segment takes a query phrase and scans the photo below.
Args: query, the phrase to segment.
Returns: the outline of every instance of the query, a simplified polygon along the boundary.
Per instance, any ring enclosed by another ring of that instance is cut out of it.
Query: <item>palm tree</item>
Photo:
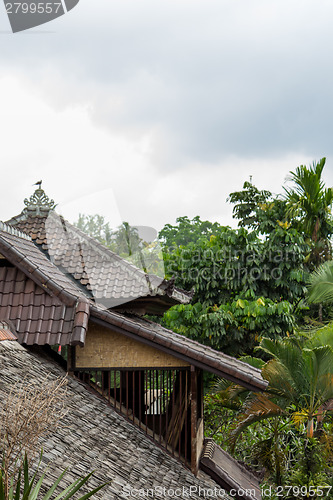
[[[117,229],[113,234],[114,244],[114,248],[116,253],[122,256],[132,256],[136,252],[142,248],[142,241],[139,235],[137,227],[131,225],[127,222],[123,222]]]
[[[271,359],[265,363],[262,369],[262,375],[269,383],[268,389],[262,394],[255,394],[247,400],[235,428],[232,439],[235,441],[244,428],[256,421],[283,415],[289,415],[295,423],[306,423],[307,436],[312,438],[315,426],[315,419],[325,403],[333,398],[333,343],[332,328],[328,327],[320,330],[310,337],[297,339],[293,337],[272,340],[267,338],[262,339],[258,349],[269,355]]]
[[[310,337],[275,339],[263,338],[258,348],[271,358],[262,366],[262,375],[269,383],[267,390],[263,393],[249,393],[245,399],[238,388],[230,388],[221,395],[226,399],[225,406],[231,408],[234,401],[241,408],[232,429],[229,441],[233,450],[240,435],[252,424],[261,422],[266,425],[270,422],[270,438],[259,441],[253,449],[253,454],[274,476],[276,485],[281,484],[282,478],[283,464],[288,460],[284,448],[284,442],[287,430],[298,429],[296,435],[300,436],[304,447],[303,454],[306,455],[308,446],[319,433],[323,431],[322,424],[326,417],[332,410],[330,402],[333,397],[333,342],[332,327],[326,327],[318,331]],[[228,393],[231,398],[231,402],[227,402]]]
[[[259,414],[263,411],[265,415],[264,420],[268,419],[267,427],[269,430],[269,437],[265,433],[262,439],[256,442],[256,446],[252,450],[253,459],[258,462],[268,471],[273,475],[277,485],[280,485],[282,480],[282,471],[286,458],[281,445],[282,434],[286,423],[275,417],[280,417],[284,413],[283,409],[279,407],[261,394],[255,395]],[[229,438],[229,444],[234,452],[236,441],[242,431],[252,423],[262,419],[258,418],[253,421],[251,413],[245,413],[248,408],[247,403],[252,400],[251,393],[248,389],[224,379],[218,379],[212,387],[212,392],[215,397],[215,401],[223,407],[238,412],[238,418],[235,425],[231,425],[233,432]],[[262,359],[248,356],[242,356],[241,360],[257,368],[262,369],[265,363]]]
[[[326,158],[322,158],[319,162],[315,162],[309,167],[302,165],[296,168],[296,172],[290,172],[288,179],[294,183],[294,188],[289,189],[285,188],[287,205],[287,217],[294,218],[299,229],[306,234],[313,243],[314,247],[311,257],[311,259],[315,264],[329,259],[331,254],[330,250],[329,237],[333,232],[333,222],[331,212],[331,208],[333,201],[333,188],[326,188],[321,176],[326,162]]]

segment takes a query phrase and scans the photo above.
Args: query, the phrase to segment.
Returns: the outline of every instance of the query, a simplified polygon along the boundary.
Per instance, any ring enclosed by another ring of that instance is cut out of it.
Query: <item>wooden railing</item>
[[[99,370],[81,369],[73,373],[82,381],[87,384],[106,399],[111,406],[118,412],[144,432],[147,436],[186,466],[191,468],[191,392],[190,387],[191,383],[190,372],[188,368],[172,369],[105,369]]]

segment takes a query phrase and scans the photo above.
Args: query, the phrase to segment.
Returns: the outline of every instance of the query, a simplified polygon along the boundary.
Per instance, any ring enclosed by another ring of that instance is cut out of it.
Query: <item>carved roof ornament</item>
[[[22,213],[29,215],[34,216],[43,216],[48,214],[52,210],[56,207],[55,202],[46,195],[44,191],[41,187],[42,181],[38,181],[33,185],[37,185],[38,187],[30,198],[27,198],[23,201],[26,206]]]

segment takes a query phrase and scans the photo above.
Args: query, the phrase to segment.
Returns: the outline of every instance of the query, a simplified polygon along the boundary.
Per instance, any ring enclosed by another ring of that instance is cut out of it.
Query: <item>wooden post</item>
[[[71,374],[73,373],[75,366],[75,346],[68,346],[67,353],[67,372]]]
[[[198,382],[197,377],[197,371],[195,367],[191,364],[191,383],[190,390],[191,412],[191,472],[195,475],[197,475],[198,469],[197,444],[197,394],[198,390],[197,383]]]

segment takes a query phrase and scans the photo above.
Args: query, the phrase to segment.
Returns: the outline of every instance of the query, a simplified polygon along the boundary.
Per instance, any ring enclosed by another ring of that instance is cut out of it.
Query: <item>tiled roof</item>
[[[20,342],[30,344],[70,344],[71,334],[74,325],[75,308],[66,306],[56,297],[52,297],[21,271],[14,267],[8,268],[2,267],[0,270],[0,317],[10,319],[14,325]]]
[[[237,461],[222,449],[211,439],[206,439],[205,445],[200,464],[203,470],[213,477],[221,486],[231,493],[234,498],[248,500],[260,500],[262,499],[259,481],[249,472],[243,467],[239,465]],[[238,495],[237,496],[237,492],[242,494]]]
[[[0,252],[4,254],[8,260],[13,259],[18,267],[28,271],[32,279],[34,279],[50,292],[56,295],[62,294],[62,299],[67,301],[71,304],[76,301],[77,296],[84,296],[84,293],[75,281],[66,276],[66,274],[59,269],[41,252],[31,240],[18,236],[14,234],[10,234],[6,231],[0,231]]]
[[[88,290],[96,301],[105,303],[109,308],[134,300],[140,297],[150,297],[163,296],[169,299],[170,303],[188,303],[191,298],[191,294],[175,287],[172,281],[167,281],[154,275],[147,274],[102,245],[65,220],[56,213],[51,211],[48,216],[40,216],[22,215],[11,219],[7,223],[31,236],[32,240],[42,249],[57,266],[63,269]]]
[[[140,499],[139,490],[147,492],[146,498],[175,498],[172,493],[178,488],[188,493],[192,487],[190,500],[197,500],[204,498],[203,493],[199,494],[199,488],[206,491],[216,488],[220,489],[219,485],[200,470],[199,477],[193,476],[191,472],[155,444],[142,432],[115,412],[107,403],[88,391],[82,384],[72,378],[68,378],[66,405],[68,411],[61,424],[49,437],[41,440],[43,451],[41,471],[48,467],[44,483],[45,487],[50,487],[64,468],[69,467],[61,484],[66,486],[76,479],[93,470],[96,470],[89,482],[90,490],[107,480],[112,482],[93,496],[97,500],[122,500],[135,497],[128,494],[132,490]],[[12,387],[25,379],[34,384],[41,384],[47,377],[50,382],[65,374],[60,367],[29,352],[16,342],[0,342],[0,409],[6,400]],[[159,494],[165,487],[166,495]],[[230,498],[222,494],[218,498]],[[88,491],[83,488],[82,494]],[[177,498],[187,498],[182,495]]]
[[[89,315],[89,304],[83,293],[77,285],[68,278],[30,241],[4,231],[0,231],[0,253],[16,267],[0,266],[0,319],[8,319],[12,321],[18,334],[19,341],[29,344],[60,344],[65,345],[84,344]]]

